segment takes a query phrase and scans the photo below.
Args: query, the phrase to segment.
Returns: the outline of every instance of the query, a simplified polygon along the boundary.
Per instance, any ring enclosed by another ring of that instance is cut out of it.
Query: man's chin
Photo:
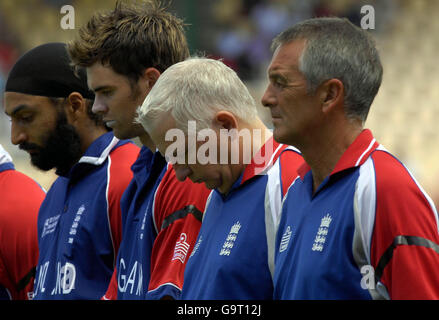
[[[53,169],[57,166],[56,165],[50,158],[44,157],[41,156],[41,152],[37,151],[33,152],[28,154],[30,154],[30,161],[33,166],[38,169],[44,171],[48,171]]]
[[[36,168],[43,171],[48,171],[54,168],[55,166],[50,164],[44,163],[42,163],[38,160],[34,160],[31,155],[31,164]]]
[[[284,132],[280,130],[276,130],[276,127],[273,131],[273,137],[276,142],[284,144],[289,144],[292,143],[288,140],[290,140],[287,134]]]
[[[221,182],[215,181],[206,181],[204,182],[206,187],[211,190],[215,189],[219,189],[221,186]]]
[[[120,140],[133,139],[139,136],[140,135],[136,133],[138,132],[133,132],[133,130],[125,130],[121,128],[117,127],[113,127],[113,129],[112,131],[114,136]]]

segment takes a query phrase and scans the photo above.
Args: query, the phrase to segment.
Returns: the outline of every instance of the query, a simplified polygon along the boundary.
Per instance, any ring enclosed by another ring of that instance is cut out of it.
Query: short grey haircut
[[[306,78],[308,93],[314,93],[320,84],[330,79],[336,78],[343,83],[345,90],[345,106],[346,116],[350,119],[359,119],[365,123],[371,105],[378,91],[382,81],[383,70],[379,55],[372,37],[368,32],[357,27],[346,19],[338,18],[312,18],[297,24],[279,34],[272,42],[272,51],[276,50],[280,46],[287,44],[296,40],[305,40],[305,47],[299,60],[299,69]]]
[[[201,57],[192,57],[182,62],[176,63],[163,72],[147,96],[142,106],[138,108],[138,114],[137,121],[149,132],[154,125],[158,118],[167,113],[171,114],[175,120],[177,128],[187,132],[189,119],[197,122],[197,130],[211,128],[216,113],[223,110],[231,112],[239,119],[248,122],[257,118],[257,111],[255,101],[244,84],[233,70],[220,61]]]

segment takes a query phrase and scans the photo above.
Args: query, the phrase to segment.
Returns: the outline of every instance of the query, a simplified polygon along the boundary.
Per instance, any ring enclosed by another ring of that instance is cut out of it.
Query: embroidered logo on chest
[[[148,212],[146,208],[142,222],[139,236],[139,237],[141,241],[144,237],[145,224],[146,222],[147,212]]]
[[[229,233],[225,241],[219,254],[220,255],[222,255],[229,256],[234,245],[238,234],[241,227],[241,225],[239,221],[237,221],[231,228]]]
[[[52,233],[55,230],[58,223],[58,221],[60,217],[60,215],[56,215],[45,220],[43,228],[43,230],[41,238],[42,238],[48,234]]]
[[[187,240],[187,235],[183,232],[180,236],[179,241],[177,241],[174,249],[174,253],[172,260],[178,260],[182,262],[180,263],[184,263],[186,257],[189,249],[190,245],[186,240]]]
[[[318,230],[312,247],[312,251],[319,251],[319,252],[323,251],[325,242],[326,242],[326,236],[328,235],[328,231],[332,220],[332,218],[328,213],[326,216],[322,218],[320,226]]]
[[[291,228],[289,225],[282,236],[280,245],[279,250],[279,252],[283,252],[284,251],[288,248],[289,242],[291,238],[292,233]]]
[[[80,220],[81,220],[83,212],[85,211],[85,206],[83,205],[81,205],[76,214],[74,220],[70,229],[69,234],[68,243],[71,244],[72,244],[74,240],[74,236],[76,235]]]

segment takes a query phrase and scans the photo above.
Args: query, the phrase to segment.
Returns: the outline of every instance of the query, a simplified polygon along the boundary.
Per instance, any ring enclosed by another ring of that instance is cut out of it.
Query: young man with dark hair
[[[185,59],[189,54],[182,21],[166,11],[156,1],[147,1],[140,4],[127,5],[119,1],[112,12],[95,14],[85,26],[80,29],[78,39],[69,45],[69,52],[74,65],[86,68],[89,86],[95,93],[93,112],[101,115],[107,126],[112,128],[115,135],[121,138],[139,138],[143,145],[138,159],[132,167],[134,177],[124,195],[121,203],[123,215],[123,238],[112,282],[104,299],[147,299],[178,298],[183,284],[183,274],[186,263],[196,239],[209,190],[188,181],[181,183],[177,180],[171,167],[157,151],[153,142],[141,125],[134,122],[136,112],[162,72],[173,64]]]
[[[9,74],[5,91],[5,112],[11,119],[11,141],[30,154],[32,164],[43,170],[55,169],[59,176],[50,189],[39,211],[38,224],[39,258],[34,290],[34,299],[99,299],[105,291],[111,278],[121,237],[120,199],[132,176],[130,168],[138,154],[138,147],[128,141],[121,141],[108,131],[99,117],[90,113],[94,95],[88,89],[84,70],[78,70],[78,77],[70,65],[65,43],[49,43],[34,48],[21,57],[16,63]]]

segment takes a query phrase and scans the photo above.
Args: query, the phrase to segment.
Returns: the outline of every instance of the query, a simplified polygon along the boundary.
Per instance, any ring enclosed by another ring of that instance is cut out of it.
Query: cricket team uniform
[[[78,162],[72,168],[66,177],[60,176],[52,185],[41,207],[38,218],[38,236],[40,252],[34,290],[34,299],[100,299],[105,292],[111,279],[121,238],[121,224],[120,199],[132,176],[130,168],[138,155],[140,149],[129,141],[116,139],[111,131],[101,136],[92,143]]]
[[[33,180],[25,175],[15,170],[12,159],[0,144],[0,256],[0,300],[9,299],[22,300],[31,298],[35,273],[35,269],[38,259],[37,218],[39,208],[45,196],[44,190]]]
[[[154,240],[154,235],[151,223],[146,223],[148,211],[148,206],[152,198],[157,182],[163,178],[164,170],[166,166],[166,162],[159,152],[154,153],[148,148],[143,145],[138,158],[131,168],[133,174],[133,178],[123,195],[121,201],[123,236],[117,259],[116,267],[108,289],[103,299],[108,300],[131,298],[144,299],[146,285],[150,272],[150,257],[151,247]],[[145,260],[137,259],[143,252],[148,254],[149,259]]]
[[[160,299],[167,296],[175,299],[179,298],[183,282],[184,268],[187,262],[186,258],[193,248],[201,224],[201,220],[207,198],[210,192],[204,185],[192,183],[188,178],[183,182],[179,182],[171,165],[167,164],[159,152],[153,153],[144,147],[139,158],[132,168],[134,178],[124,195],[122,203],[122,211],[126,219],[124,223],[122,242],[118,257],[117,266],[109,287],[103,299]]]
[[[282,218],[277,232],[274,295],[274,299],[439,299],[439,256],[438,215],[433,203],[402,163],[384,149],[373,137],[371,132],[367,129],[362,132],[341,157],[334,169],[313,194],[313,178],[309,166],[304,166],[299,170],[300,176],[290,187],[284,202]]]
[[[304,162],[297,149],[275,142],[271,137],[236,181],[227,195],[222,194],[217,190],[213,191],[207,203],[202,225],[197,240],[186,267],[182,295],[182,299],[196,300],[225,299],[233,300],[240,299],[272,299],[273,293],[273,283],[272,279],[274,263],[274,250],[275,232],[284,193],[290,184],[297,176],[297,168]],[[267,160],[261,167],[259,160],[263,154]]]

